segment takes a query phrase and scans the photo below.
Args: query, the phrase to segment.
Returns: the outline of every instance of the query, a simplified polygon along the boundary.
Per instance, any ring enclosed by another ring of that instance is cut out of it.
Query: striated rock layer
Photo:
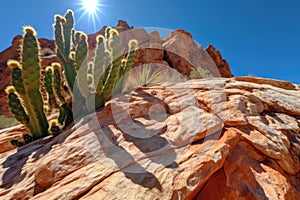
[[[273,199],[300,199],[300,166],[299,162],[300,150],[300,87],[290,83],[266,79],[246,77],[237,78],[219,78],[200,80],[193,80],[176,84],[170,83],[149,87],[141,87],[123,96],[117,96],[100,112],[91,114],[83,118],[57,137],[50,137],[39,140],[17,149],[8,144],[11,139],[17,138],[26,131],[22,125],[0,131],[0,164],[0,199],[108,199],[150,199]]]
[[[139,44],[135,59],[135,66],[150,64],[158,64],[161,66],[174,68],[185,75],[189,75],[189,74],[193,67],[198,67],[200,66],[211,71],[213,75],[220,77],[232,77],[231,71],[227,62],[223,60],[221,54],[211,46],[210,46],[205,50],[195,42],[190,34],[182,30],[172,31],[168,37],[162,38],[156,30],[148,34],[144,28],[134,28],[128,25],[125,21],[120,20],[115,28],[122,34],[120,34],[124,48],[128,48],[128,42],[130,39],[134,39],[138,40]],[[0,115],[5,115],[10,116],[8,109],[5,88],[10,84],[11,74],[9,69],[6,64],[9,59],[19,59],[19,54],[20,44],[22,36],[18,35],[13,39],[12,46],[0,53]],[[41,61],[42,69],[54,62],[58,61],[55,55],[55,44],[53,40],[41,38],[39,40],[42,52]],[[106,26],[103,27],[103,28],[94,34],[88,35],[88,39],[90,54],[92,57],[93,55],[96,44],[96,35],[104,35]]]

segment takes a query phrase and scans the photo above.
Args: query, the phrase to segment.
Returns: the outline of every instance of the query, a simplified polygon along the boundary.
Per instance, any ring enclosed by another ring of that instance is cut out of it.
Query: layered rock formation
[[[226,61],[224,61],[218,51],[210,47],[205,51],[202,47],[198,47],[197,43],[193,40],[191,35],[181,30],[173,31],[167,38],[161,38],[158,32],[154,31],[148,34],[144,28],[137,28],[135,29],[124,21],[120,20],[115,28],[121,33],[122,42],[124,47],[128,49],[128,41],[131,39],[136,39],[139,43],[135,61],[135,66],[146,64],[159,64],[160,66],[171,67],[176,69],[183,74],[188,75],[193,67],[201,66],[206,69],[210,70],[215,76],[228,77],[232,77],[229,66]],[[4,91],[6,87],[10,84],[10,70],[7,66],[6,63],[8,59],[18,59],[19,57],[18,51],[20,43],[21,36],[16,36],[12,42],[12,46],[0,53],[0,115],[10,115],[9,111],[8,111],[6,95]],[[57,61],[56,57],[54,53],[55,49],[55,45],[53,40],[43,39],[39,39],[42,51],[42,67],[44,68],[54,61]],[[102,29],[94,34],[88,35],[88,39],[91,56],[93,55],[93,51],[96,45],[96,36],[105,33],[105,26]]]
[[[0,164],[0,199],[134,199],[273,199],[300,199],[300,166],[299,162],[300,150],[300,87],[290,83],[265,79],[240,77],[242,78],[217,78],[174,83],[165,83],[155,86],[138,88],[131,92],[113,99],[102,111],[86,116],[55,138],[49,137],[34,142],[17,149],[10,145],[9,141],[18,137],[26,131],[22,125],[0,131]]]

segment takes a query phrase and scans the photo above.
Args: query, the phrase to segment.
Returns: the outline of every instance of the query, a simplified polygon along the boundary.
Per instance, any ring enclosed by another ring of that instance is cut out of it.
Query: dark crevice
[[[171,66],[171,68],[175,69],[173,65],[171,60],[170,59],[167,54],[167,50],[162,51],[164,52],[163,59],[164,62],[165,60],[168,64],[170,68]]]

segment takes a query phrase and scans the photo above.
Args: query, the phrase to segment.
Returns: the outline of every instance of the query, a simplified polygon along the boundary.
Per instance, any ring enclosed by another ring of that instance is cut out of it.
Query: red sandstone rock
[[[229,78],[234,76],[232,75],[231,72],[229,65],[226,60],[223,59],[220,52],[215,49],[212,45],[209,45],[206,51],[210,56],[213,60],[217,66],[218,69],[222,77]]]
[[[0,131],[0,199],[160,199],[256,199],[280,199],[295,200],[299,198],[300,172],[299,158],[300,154],[300,86],[270,79],[238,77],[240,78],[220,78],[196,80],[174,83],[164,83],[150,87],[140,87],[123,96],[119,96],[108,103],[104,109],[97,113],[87,116],[55,138],[49,137],[33,142],[17,149],[10,145],[10,139],[20,139],[20,135],[27,132],[22,125]]]

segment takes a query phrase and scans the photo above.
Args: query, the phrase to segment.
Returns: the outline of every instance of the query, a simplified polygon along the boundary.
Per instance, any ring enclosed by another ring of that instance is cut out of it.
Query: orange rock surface
[[[140,87],[122,96],[117,96],[101,111],[82,118],[57,137],[48,137],[34,142],[17,149],[9,144],[10,139],[18,138],[27,130],[21,125],[0,131],[0,199],[131,199],[167,199],[258,199],[284,199],[297,200],[300,195],[300,166],[299,162],[300,150],[300,86],[285,82],[267,79],[247,77],[236,78],[216,78],[174,83],[165,83],[150,87]]]

